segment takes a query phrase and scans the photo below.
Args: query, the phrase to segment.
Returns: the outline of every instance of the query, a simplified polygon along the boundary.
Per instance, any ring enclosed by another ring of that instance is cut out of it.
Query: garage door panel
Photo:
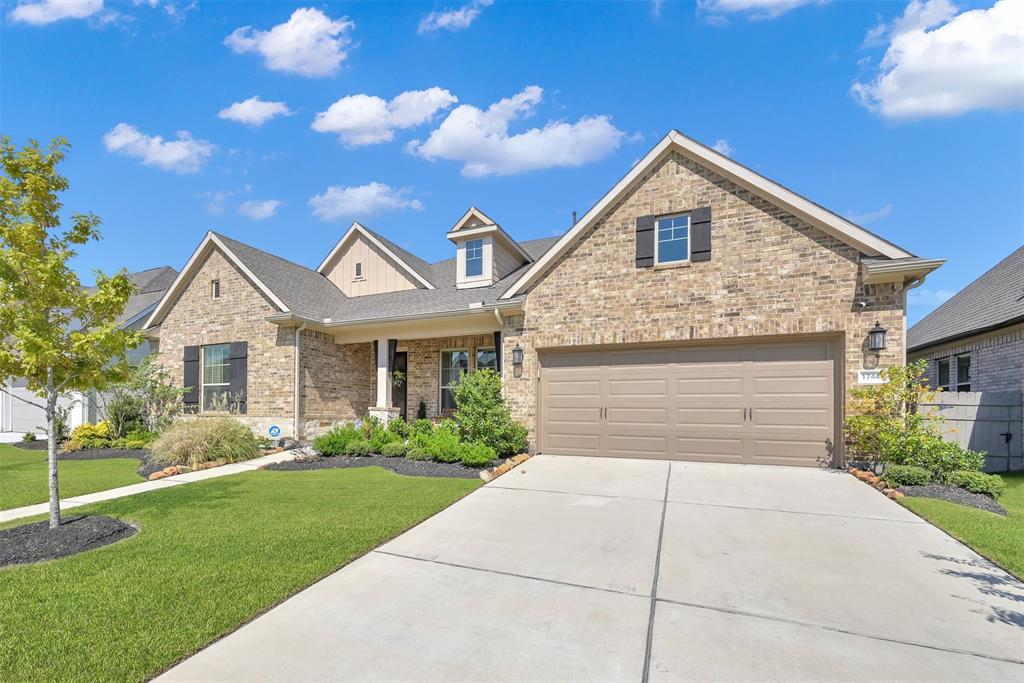
[[[680,436],[675,439],[677,457],[682,459],[711,462],[743,462],[743,447],[742,440],[738,438],[718,438],[710,437],[704,438],[685,436]]]
[[[648,397],[663,400],[668,390],[668,380],[664,379],[619,379],[609,378],[607,391],[609,397]]]
[[[742,397],[744,393],[744,381],[742,377],[734,376],[723,376],[719,377],[678,377],[675,381],[675,392],[677,396],[693,396],[697,397],[708,396],[727,396]]]
[[[667,408],[663,407],[608,407],[606,420],[614,428],[637,427],[641,426],[662,428],[667,422],[669,417]]]
[[[616,434],[609,437],[607,446],[608,454],[614,457],[634,457],[655,458],[664,457],[668,446],[668,436],[648,436]]]
[[[701,408],[687,408],[676,409],[676,424],[681,428],[693,428],[707,425],[739,427],[743,422],[743,409],[738,407],[716,408],[711,407]]]
[[[553,397],[580,398],[586,398],[590,397],[597,398],[600,394],[600,389],[599,382],[595,380],[578,380],[566,379],[551,383],[549,389],[549,395]]]
[[[817,375],[804,377],[796,376],[760,377],[755,377],[753,381],[753,396],[759,398],[791,397],[808,396],[816,398],[830,395],[830,389],[834,379],[830,376]]]
[[[592,426],[597,425],[600,419],[600,407],[551,407],[548,412],[549,421],[549,425],[575,424]]]
[[[545,434],[545,451],[569,455],[599,455],[602,450],[598,434],[589,434],[575,431],[563,433],[552,431]]]
[[[755,429],[770,427],[793,428],[806,427],[827,428],[831,426],[831,411],[825,407],[809,408],[786,407],[782,408],[762,408],[753,409],[753,424]]]

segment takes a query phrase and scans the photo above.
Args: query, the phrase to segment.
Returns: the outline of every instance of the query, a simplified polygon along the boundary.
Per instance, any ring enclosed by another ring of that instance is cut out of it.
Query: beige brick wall
[[[185,346],[214,344],[242,341],[248,341],[247,418],[275,418],[275,423],[287,421],[290,426],[293,415],[293,399],[294,337],[292,329],[278,327],[264,318],[278,312],[258,289],[216,249],[206,259],[195,276],[162,322],[159,333],[159,349],[161,362],[178,382],[183,381],[183,350]],[[221,297],[216,300],[212,299],[210,282],[215,279],[220,280]]]
[[[848,390],[865,361],[867,332],[878,319],[888,330],[888,348],[883,353],[878,367],[904,362],[904,296],[898,285],[862,285],[859,279],[858,251],[675,152],[656,167],[575,244],[528,293],[525,315],[506,319],[504,344],[506,394],[515,415],[534,432],[536,424],[537,348],[630,343],[679,342],[826,333],[845,337],[845,383]],[[712,206],[713,259],[682,267],[639,269],[635,267],[635,217],[670,213]],[[522,376],[513,377],[510,352],[518,342],[525,352]],[[863,310],[853,305],[856,300],[868,302]]]
[[[399,340],[398,348],[407,350],[409,370],[407,379],[408,397],[408,415],[411,420],[416,418],[419,402],[422,398],[426,402],[428,418],[439,415],[440,371],[440,352],[444,349],[467,349],[470,353],[470,368],[474,369],[476,348],[481,347],[494,348],[493,335],[475,335],[462,337],[449,337],[409,340]]]
[[[337,344],[332,335],[306,329],[301,335],[300,374],[301,380],[302,414],[307,423],[317,423],[317,427],[326,427],[337,420],[346,421],[366,416],[368,407],[374,400],[375,365],[371,343],[355,344]]]

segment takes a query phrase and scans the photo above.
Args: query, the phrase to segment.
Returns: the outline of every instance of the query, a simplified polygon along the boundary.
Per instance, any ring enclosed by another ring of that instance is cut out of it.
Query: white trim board
[[[869,256],[880,256],[894,259],[913,257],[910,253],[829,211],[673,129],[656,145],[551,248],[526,271],[500,298],[507,299],[517,295],[534,282],[611,207],[615,204],[641,180],[643,176],[668,154],[674,151],[690,158],[741,186],[783,208],[825,232],[857,248]]]
[[[348,239],[357,232],[368,240],[381,251],[427,289],[435,289],[435,286],[419,274],[378,239],[367,229],[357,222],[353,222],[349,229],[336,244],[328,255],[318,267],[316,273],[326,274],[327,266],[332,262]]]
[[[164,317],[168,309],[180,294],[182,289],[193,279],[203,260],[214,248],[218,249],[247,277],[267,296],[282,313],[290,312],[289,308],[246,266],[238,258],[212,231],[208,231],[202,241],[172,284],[165,293],[145,323],[143,329],[149,328]]]

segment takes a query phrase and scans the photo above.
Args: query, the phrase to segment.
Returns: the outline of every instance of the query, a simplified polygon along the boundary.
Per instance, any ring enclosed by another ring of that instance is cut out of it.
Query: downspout
[[[303,322],[295,329],[294,344],[295,349],[294,358],[294,431],[296,440],[301,441],[304,431],[300,426],[300,359],[301,355],[300,338],[301,332],[306,329],[307,323]]]

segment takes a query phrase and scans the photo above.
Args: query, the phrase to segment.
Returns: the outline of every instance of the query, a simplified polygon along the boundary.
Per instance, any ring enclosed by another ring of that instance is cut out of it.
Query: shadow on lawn
[[[923,557],[952,565],[938,569],[941,574],[971,581],[976,589],[982,594],[1000,601],[1019,604],[1024,610],[1024,583],[985,559],[964,559],[923,552]],[[992,611],[986,617],[988,621],[1004,623],[1024,629],[1024,612],[1000,604],[990,604],[970,598],[955,596],[970,600]]]

